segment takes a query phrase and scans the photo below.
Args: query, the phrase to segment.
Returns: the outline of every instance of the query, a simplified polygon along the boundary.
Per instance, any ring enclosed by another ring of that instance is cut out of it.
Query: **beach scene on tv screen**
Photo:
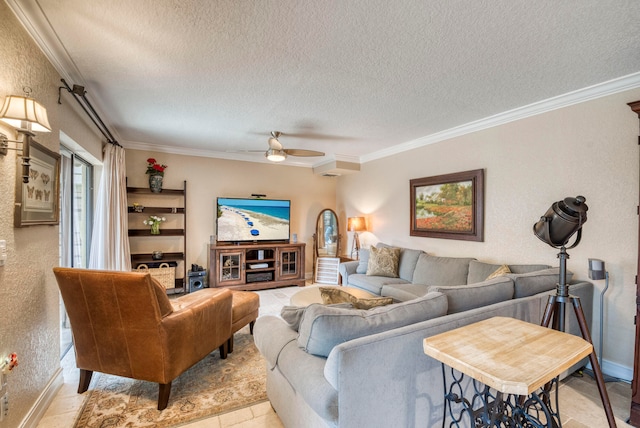
[[[289,240],[290,200],[274,200],[218,198],[217,205],[217,241],[244,241],[267,240]]]

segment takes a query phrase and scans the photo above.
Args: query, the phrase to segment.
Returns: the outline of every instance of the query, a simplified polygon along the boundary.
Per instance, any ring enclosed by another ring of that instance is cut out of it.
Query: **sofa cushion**
[[[327,357],[335,345],[354,339],[445,315],[447,311],[447,297],[441,293],[429,293],[423,297],[405,302],[374,308],[370,310],[344,309],[315,304],[310,305],[305,311],[301,321],[297,340],[298,346],[310,354]]]
[[[398,277],[398,268],[399,264],[400,248],[388,247],[376,248],[378,247],[371,247],[369,257],[366,274],[368,276]]]
[[[475,259],[471,258],[463,258],[441,257],[431,256],[425,253],[419,256],[413,276],[412,282],[417,284],[432,285],[441,285],[445,286],[452,285],[462,285],[466,284],[470,260],[471,261]]]
[[[487,279],[489,275],[498,269],[502,265],[498,264],[493,264],[472,260],[469,265],[469,271],[467,280],[467,284],[481,282]],[[524,264],[520,265],[507,265],[512,273],[519,274],[546,269],[552,267],[548,265],[530,264]]]
[[[428,292],[440,292],[445,294],[448,299],[448,313],[451,314],[465,311],[512,299],[514,295],[514,284],[513,280],[507,277],[498,277],[482,282],[468,285],[450,286],[429,286]]]
[[[388,305],[394,303],[392,298],[379,297],[365,298],[359,298],[345,291],[339,287],[320,287],[320,292],[323,304],[333,304],[348,303],[357,309],[371,309],[375,307]]]
[[[348,285],[357,287],[380,296],[382,287],[387,284],[407,284],[410,282],[399,278],[391,278],[379,276],[368,276],[364,274],[354,274],[349,276],[349,281]]]
[[[559,279],[559,268],[551,268],[522,274],[507,274],[507,276],[513,280],[515,285],[514,294],[514,298],[518,298],[530,296],[543,292],[555,289]],[[573,277],[573,273],[567,270],[567,283],[569,283]]]
[[[305,309],[308,307],[306,306],[302,306],[284,305],[281,310],[280,316],[291,329],[297,332],[298,331],[300,322]],[[331,306],[345,308],[353,308],[353,306],[351,303],[338,303]]]
[[[356,273],[361,274],[366,274],[367,270],[368,263],[369,257],[370,252],[369,249],[360,249],[359,252],[359,261],[358,265],[356,269]]]
[[[401,302],[417,298],[425,295],[428,291],[429,285],[417,284],[407,283],[409,284],[387,284],[382,286],[381,295],[390,297],[397,301]]]
[[[411,282],[413,278],[413,274],[419,257],[423,252],[422,250],[418,250],[406,248],[401,248],[398,269],[398,277],[407,281]],[[382,243],[378,243],[376,247],[392,247],[387,244]]]

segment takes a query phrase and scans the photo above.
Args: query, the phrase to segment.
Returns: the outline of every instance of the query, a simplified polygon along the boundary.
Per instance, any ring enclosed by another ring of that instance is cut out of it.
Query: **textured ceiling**
[[[363,161],[443,131],[614,79],[632,75],[632,84],[640,85],[640,13],[640,1],[608,0],[495,0],[489,1],[437,0],[353,0],[349,1],[307,0],[227,0],[223,1],[149,0],[6,0],[69,83],[85,86],[89,98],[122,146],[260,161],[265,160],[261,153],[234,153],[238,150],[266,150],[270,130],[282,131],[281,143],[286,147],[326,151],[325,158],[287,158],[288,165],[318,165],[333,159]]]

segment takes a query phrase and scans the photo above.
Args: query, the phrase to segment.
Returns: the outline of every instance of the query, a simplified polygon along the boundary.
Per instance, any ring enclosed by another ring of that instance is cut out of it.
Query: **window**
[[[61,248],[60,255],[60,266],[87,268],[89,252],[91,240],[93,196],[93,166],[89,163],[61,146],[62,163],[61,168],[61,211],[60,244]]]
[[[60,196],[61,200],[60,205],[60,266],[85,268],[88,266],[93,214],[93,169],[92,165],[61,145]],[[60,299],[61,339],[61,359],[70,348],[72,343],[70,328],[64,307]]]

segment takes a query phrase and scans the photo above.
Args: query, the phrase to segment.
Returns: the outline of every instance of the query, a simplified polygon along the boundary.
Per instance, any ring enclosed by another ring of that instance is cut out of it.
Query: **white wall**
[[[299,242],[306,243],[306,259],[305,270],[310,278],[312,269],[313,237],[317,217],[321,210],[327,208],[335,209],[336,178],[315,176],[310,168],[295,167],[279,164],[254,163],[126,149],[126,165],[129,186],[140,187],[148,187],[148,177],[146,173],[147,159],[153,156],[159,163],[168,165],[163,180],[163,188],[182,189],[183,180],[187,180],[187,267],[194,263],[204,266],[208,265],[208,247],[210,236],[215,234],[215,209],[216,197],[251,197],[251,194],[264,194],[271,199],[291,199],[291,233],[297,233]]]
[[[2,426],[15,427],[27,416],[32,409],[37,409],[50,382],[60,375],[60,337],[59,292],[51,269],[59,264],[58,226],[33,226],[22,228],[13,228],[17,158],[15,150],[0,158],[0,239],[7,240],[8,258],[4,267],[0,267],[0,313],[2,317],[0,328],[0,359],[12,351],[19,355],[19,365],[8,377],[9,413]],[[22,95],[22,86],[30,86],[33,91],[31,95],[47,108],[49,121],[53,129],[51,133],[38,133],[35,139],[52,151],[59,152],[59,136],[61,130],[73,135],[82,136],[83,142],[89,151],[100,154],[101,141],[70,108],[66,103],[57,104],[60,76],[28,35],[4,2],[0,2],[0,33],[3,41],[0,46],[0,101],[7,95],[15,94]],[[13,128],[0,125],[0,131],[12,139],[18,138]]]
[[[638,116],[625,104],[640,99],[640,90],[634,90],[550,112],[367,163],[362,166],[361,173],[339,178],[337,210],[342,217],[363,214],[368,218],[371,232],[360,234],[363,247],[379,240],[390,244],[422,249],[435,255],[476,257],[480,260],[499,263],[544,263],[557,266],[556,251],[533,235],[532,226],[554,202],[569,196],[584,195],[589,209],[587,222],[583,227],[583,241],[569,252],[568,268],[578,279],[588,279],[588,258],[603,258],[610,275],[610,288],[606,295],[604,326],[604,371],[630,379],[633,370],[636,260],[638,237],[638,218],[636,214],[639,189]],[[409,236],[409,179],[485,168],[485,242],[473,242]],[[605,281],[594,281],[596,292],[594,298],[594,320],[591,332],[597,349],[599,326],[598,299]]]

